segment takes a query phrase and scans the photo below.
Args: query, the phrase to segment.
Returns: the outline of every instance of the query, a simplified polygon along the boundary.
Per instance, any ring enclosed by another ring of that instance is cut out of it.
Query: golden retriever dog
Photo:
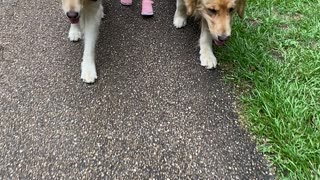
[[[104,16],[103,9],[101,2],[101,0],[62,0],[62,8],[65,14],[69,20],[71,24],[68,36],[71,41],[79,41],[84,35],[84,48],[83,59],[81,65],[81,79],[86,83],[93,83],[97,78],[96,68],[95,63],[95,47],[98,35],[99,28],[101,20]]]
[[[243,19],[246,0],[177,0],[176,5],[176,9],[173,22],[175,27],[178,28],[184,27],[186,25],[188,16],[193,16],[197,17],[201,19],[201,33],[199,42],[200,48],[200,57],[201,65],[209,69],[215,68],[217,65],[217,61],[212,51],[212,39],[216,45],[222,45],[228,40],[231,35],[231,27],[232,17],[235,11]]]

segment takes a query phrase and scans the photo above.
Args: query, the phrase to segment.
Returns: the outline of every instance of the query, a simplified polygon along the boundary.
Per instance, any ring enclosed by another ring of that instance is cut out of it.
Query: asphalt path
[[[69,25],[60,8],[60,0],[0,0],[0,179],[168,179],[270,179],[268,168],[262,155],[257,153],[255,145],[247,133],[238,123],[238,116],[234,109],[234,96],[230,87],[223,79],[224,75],[223,69],[207,70],[200,66],[197,44],[200,30],[197,23],[191,21],[187,27],[176,30],[172,23],[175,6],[174,0],[159,0],[154,3],[155,16],[151,18],[143,18],[140,14],[140,2],[136,2],[130,7],[124,7],[116,0],[103,2],[106,16],[101,25],[99,39],[97,45],[97,66],[98,80],[91,86],[80,81],[80,65],[83,48],[82,42],[74,43],[68,41],[67,34]]]

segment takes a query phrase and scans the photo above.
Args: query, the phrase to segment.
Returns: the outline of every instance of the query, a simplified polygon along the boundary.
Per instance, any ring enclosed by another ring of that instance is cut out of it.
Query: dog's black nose
[[[218,40],[221,41],[227,41],[228,40],[230,36],[222,35],[223,36],[218,36]]]
[[[70,11],[66,13],[67,17],[73,19],[74,18],[78,18],[79,14],[78,12]]]

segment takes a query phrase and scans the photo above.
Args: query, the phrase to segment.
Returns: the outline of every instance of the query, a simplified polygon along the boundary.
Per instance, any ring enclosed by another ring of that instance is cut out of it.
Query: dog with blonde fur
[[[246,3],[246,0],[177,0],[176,5],[176,10],[173,23],[176,28],[181,28],[186,25],[188,16],[193,16],[197,17],[201,19],[201,33],[199,41],[200,49],[200,57],[201,65],[209,69],[215,68],[217,65],[217,61],[212,51],[212,41],[217,45],[222,45],[230,38],[231,34],[231,30],[232,16],[236,11],[241,18],[244,16],[244,11]]]
[[[95,63],[95,48],[101,19],[104,15],[101,0],[62,0],[62,8],[65,14],[71,23],[68,36],[71,41],[78,41],[84,37],[84,48],[83,57],[81,65],[81,79],[86,83],[93,83],[97,78],[96,68]]]

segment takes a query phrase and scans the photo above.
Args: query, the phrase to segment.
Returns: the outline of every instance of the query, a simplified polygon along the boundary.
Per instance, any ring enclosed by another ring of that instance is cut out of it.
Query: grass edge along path
[[[224,67],[232,64],[231,73],[228,78],[239,85],[242,91],[240,98],[241,113],[245,118],[245,123],[251,133],[255,136],[261,152],[265,154],[267,158],[276,169],[277,176],[281,179],[320,179],[320,14],[316,13],[320,7],[320,0],[305,0],[287,1],[273,0],[267,1],[253,0],[247,2],[246,16],[244,20],[235,19],[232,38],[225,48],[214,47],[217,57]]]

